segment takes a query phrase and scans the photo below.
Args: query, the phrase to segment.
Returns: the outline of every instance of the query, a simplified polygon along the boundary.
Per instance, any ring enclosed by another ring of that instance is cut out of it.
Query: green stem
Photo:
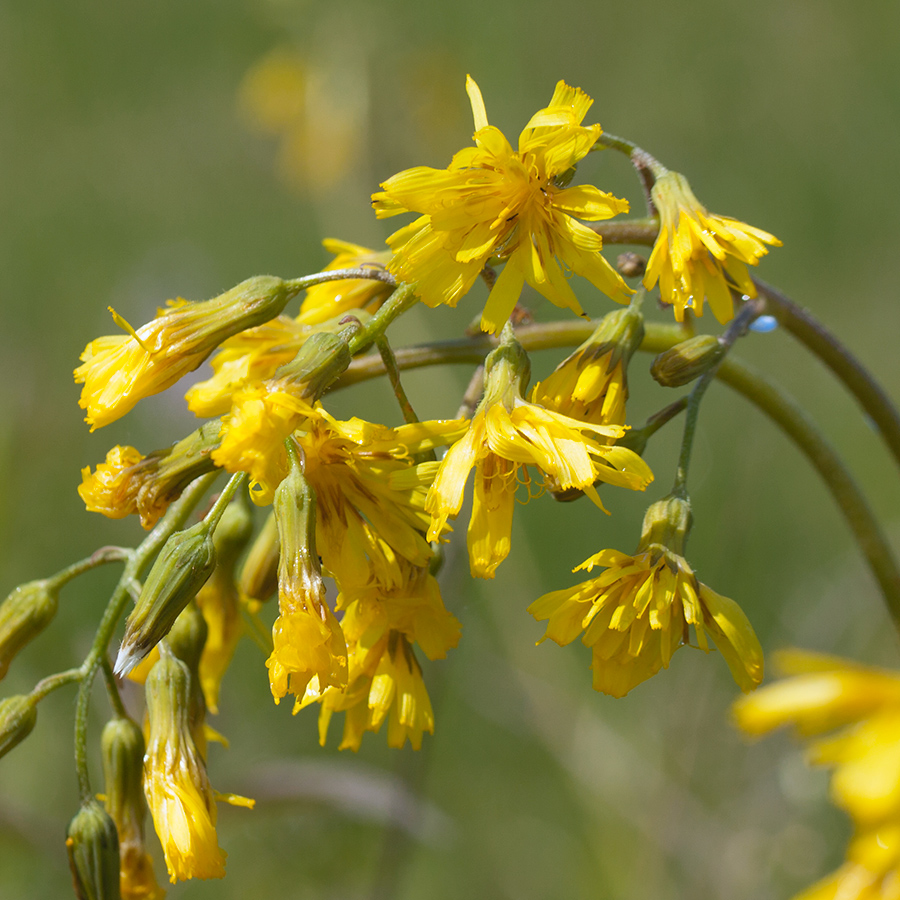
[[[394,277],[384,269],[376,266],[366,266],[353,268],[328,270],[285,281],[289,289],[296,293],[314,286],[331,281],[348,279],[363,280],[376,280],[384,282],[392,286],[396,284]]]
[[[82,674],[80,667],[53,674],[39,681],[31,692],[31,696],[38,702],[54,691],[64,686],[81,680]]]
[[[767,414],[794,442],[822,477],[849,526],[880,587],[894,624],[900,631],[900,575],[890,546],[876,518],[860,489],[837,454],[802,407],[764,375],[747,364],[732,357],[721,363],[717,377],[740,393]]]
[[[349,340],[348,345],[351,355],[355,355],[370,345],[379,337],[384,334],[389,325],[399,316],[414,306],[419,299],[415,292],[416,284],[401,284],[388,298],[381,307],[363,327]]]
[[[238,472],[232,475],[225,487],[203,520],[209,525],[211,531],[214,531],[225,510],[237,491],[246,483],[248,476],[246,472]]]
[[[107,692],[113,709],[117,718],[129,718],[121,698],[116,679],[107,655],[105,653],[101,659],[101,668],[107,688]]]
[[[404,421],[408,424],[414,424],[420,421],[412,407],[400,379],[400,375],[395,357],[386,336],[382,334],[375,341],[378,350],[385,367],[391,385],[401,410]]]
[[[628,156],[642,182],[650,215],[655,214],[655,208],[651,195],[651,190],[657,178],[665,174],[668,170],[653,156],[633,142],[615,135],[602,133],[592,149],[605,148],[613,149]]]
[[[80,683],[76,706],[75,725],[75,763],[82,802],[88,802],[92,797],[86,747],[88,714],[93,680],[107,654],[109,642],[130,598],[129,584],[139,578],[171,534],[183,525],[197,504],[218,476],[218,470],[194,481],[170,507],[164,516],[135,551],[130,553],[125,567],[102,617],[87,657],[80,668]]]
[[[687,477],[701,401],[723,360],[724,354],[718,362],[709,368],[697,381],[688,398],[682,444],[673,487],[672,493],[683,499],[687,499]],[[735,317],[719,340],[726,353],[740,337],[746,334],[749,324],[762,313],[762,303],[755,301],[747,301],[736,318]]]
[[[755,278],[753,282],[766,302],[767,310],[798,340],[829,367],[855,397],[867,414],[875,424],[896,462],[900,465],[900,414],[885,392],[871,374],[851,352],[813,316],[778,290]]]
[[[54,590],[60,589],[70,581],[87,571],[107,563],[127,560],[129,553],[128,549],[117,547],[102,547],[89,557],[74,563],[47,579],[48,585]]]

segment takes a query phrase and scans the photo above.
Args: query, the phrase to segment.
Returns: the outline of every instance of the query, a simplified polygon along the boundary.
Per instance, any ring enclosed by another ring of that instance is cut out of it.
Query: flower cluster
[[[628,366],[645,337],[641,298],[603,257],[600,233],[587,225],[628,211],[628,203],[590,185],[573,185],[576,167],[601,144],[601,126],[583,124],[593,101],[560,80],[548,105],[529,119],[514,148],[488,119],[482,94],[471,77],[466,84],[475,122],[474,146],[458,151],[446,169],[412,168],[387,179],[372,199],[378,218],[413,212],[419,217],[389,237],[382,252],[335,240],[324,242],[334,258],[324,272],[305,279],[254,278],[205,303],[176,300],[137,330],[113,314],[127,334],[97,338],[87,346],[75,376],[91,430],[107,425],[210,359],[211,375],[186,390],[187,407],[204,422],[187,438],[145,455],[132,446],[115,446],[95,469],[84,468],[79,493],[88,509],[116,519],[135,514],[150,534],[146,574],[130,575],[120,594],[137,593],[114,669],[146,684],[148,727],[146,753],[120,708],[114,729],[128,746],[111,754],[108,814],[119,834],[122,896],[160,896],[143,840],[142,807],[134,788],[137,769],[172,880],[222,877],[226,865],[215,828],[217,800],[207,773],[208,712],[218,713],[223,682],[240,637],[248,628],[267,651],[265,667],[275,703],[291,694],[294,713],[317,704],[323,745],[335,712],[344,713],[340,748],[359,750],[364,733],[385,730],[390,747],[419,746],[436,725],[422,663],[444,658],[460,641],[461,623],[445,604],[438,579],[443,544],[473,482],[467,542],[471,575],[491,579],[510,554],[516,502],[587,497],[604,513],[617,487],[643,492],[654,477],[641,455],[648,431],[628,434]],[[762,650],[739,606],[700,583],[682,555],[691,513],[683,490],[649,507],[635,556],[604,549],[578,568],[604,570],[579,586],[546,594],[527,608],[559,645],[580,637],[591,650],[595,689],[619,697],[669,664],[676,649],[694,639],[701,649],[719,648],[741,690],[751,690],[762,678]],[[755,264],[773,236],[703,211],[681,176],[663,172],[652,192],[661,227],[646,276],[682,320],[686,307],[700,312],[705,297],[723,322],[731,313],[731,287],[751,293],[745,264]],[[412,303],[455,306],[482,273],[491,288],[480,327],[500,337],[472,339],[484,368],[477,371],[457,418],[418,420],[405,394],[386,330]],[[586,316],[568,276],[573,272],[625,307],[599,319],[592,335],[529,392],[530,360],[514,329],[512,313],[526,284],[557,306]],[[402,426],[335,416],[327,392],[380,364],[389,377],[403,414]],[[24,594],[0,616],[0,660],[4,665],[55,612],[55,601],[29,613]],[[35,720],[27,697],[8,711],[8,747],[26,737]],[[183,524],[216,476],[225,472],[231,480],[197,524]],[[253,505],[272,509],[254,540]],[[307,296],[293,313],[287,304],[304,289]],[[278,598],[265,624],[267,600]],[[108,834],[110,823],[90,812]]]

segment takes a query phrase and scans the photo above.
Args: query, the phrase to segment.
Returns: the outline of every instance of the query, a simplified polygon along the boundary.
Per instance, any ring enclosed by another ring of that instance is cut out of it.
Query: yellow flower
[[[520,346],[512,339],[488,356],[484,397],[464,437],[450,448],[440,465],[425,505],[432,518],[428,540],[437,540],[449,516],[455,516],[462,506],[464,489],[470,471],[475,467],[473,511],[468,530],[469,563],[473,576],[491,578],[509,552],[513,507],[519,482],[528,483],[527,465],[534,465],[555,490],[581,489],[603,510],[594,482],[600,481],[641,491],[654,479],[651,470],[635,452],[611,443],[626,432],[620,425],[598,425],[577,420],[522,399],[521,384],[527,381],[527,361]]]
[[[347,646],[340,626],[327,604],[315,541],[315,496],[300,467],[296,454],[292,453],[290,473],[276,489],[274,507],[281,549],[278,573],[279,591],[279,616],[273,627],[273,650],[267,662],[272,693],[276,703],[289,691],[297,697],[296,711],[310,681],[313,690],[322,690],[330,686],[344,687],[347,682]]]
[[[700,583],[681,553],[689,522],[689,508],[684,500],[669,498],[652,505],[645,518],[641,541],[634,557],[612,550],[602,550],[574,570],[604,566],[602,574],[574,587],[545,594],[527,608],[538,621],[549,620],[543,640],[550,638],[563,647],[583,632],[582,643],[592,648],[593,688],[619,698],[669,664],[673,653],[689,639],[689,625],[693,625],[698,647],[709,652],[708,635],[724,657],[738,686],[745,692],[755,688],[763,678],[763,653],[750,623],[737,604]]]
[[[644,332],[641,313],[630,307],[624,310],[618,310],[605,316],[592,336],[556,368],[550,376],[535,385],[531,395],[532,402],[581,421],[602,425],[625,425],[625,406],[628,394],[626,372],[631,357],[640,345]]]
[[[84,384],[79,404],[87,411],[86,420],[93,429],[104,426],[126,414],[141,399],[163,391],[189,372],[195,369],[227,338],[245,329],[262,323],[278,315],[296,291],[276,277],[262,276],[247,280],[224,294],[207,302],[191,303],[183,300],[175,301],[153,320],[134,331],[119,316],[114,318],[131,333],[127,335],[100,337],[89,343],[81,357],[83,364],[75,370],[75,382]]]
[[[337,604],[345,610],[342,624],[350,649],[349,686],[344,692],[332,688],[322,692],[309,690],[301,705],[319,702],[322,707],[319,720],[320,742],[324,745],[333,712],[345,712],[344,730],[340,748],[358,750],[365,731],[378,732],[387,719],[389,747],[400,748],[408,738],[414,749],[420,749],[423,732],[433,733],[434,721],[433,712],[412,643],[418,643],[427,657],[433,659],[444,658],[448,650],[456,646],[460,636],[459,622],[444,607],[436,580],[423,568],[403,564],[403,584],[394,588],[385,588],[373,581],[350,597],[342,593]]]
[[[309,432],[295,436],[305,458],[304,473],[315,490],[317,502],[316,544],[324,565],[343,591],[366,584],[374,576],[382,585],[394,586],[402,583],[401,559],[420,566],[426,565],[433,553],[423,535],[431,520],[424,510],[424,491],[415,486],[395,486],[395,478],[412,467],[412,455],[452,441],[463,433],[465,423],[459,420],[425,422],[392,429],[355,418],[342,423],[332,419],[311,422]]]
[[[198,477],[215,469],[209,453],[219,445],[220,422],[210,422],[170,447],[154,451],[145,457],[133,447],[117,445],[108,452],[104,463],[99,464],[93,474],[87,466],[82,471],[82,484],[78,486],[78,492],[89,511],[98,512],[110,518],[117,519],[136,513],[140,515],[142,525],[146,530],[155,525],[171,503],[179,497],[186,486]]]
[[[149,736],[144,763],[144,790],[156,831],[162,845],[171,882],[195,877],[203,879],[225,877],[225,853],[219,848],[215,829],[216,803],[208,780],[205,763],[192,738],[189,723],[190,677],[186,666],[165,650],[147,678]]]
[[[708,302],[717,320],[723,324],[733,318],[732,287],[748,297],[756,297],[756,291],[746,265],[757,265],[760,258],[768,252],[765,244],[781,247],[781,241],[769,233],[731,218],[709,213],[696,198],[684,176],[676,172],[664,172],[650,191],[660,216],[660,229],[642,282],[649,291],[659,279],[661,299],[674,307],[676,321],[683,321],[685,308],[702,316],[704,300]]]
[[[317,325],[352,311],[364,309],[374,313],[393,289],[388,283],[374,279],[344,279],[324,283],[308,288],[297,322],[309,326]],[[389,251],[376,251],[351,243],[333,239],[326,239],[322,242],[326,250],[336,256],[323,271],[349,268],[368,267],[383,269],[387,264],[391,255]]]
[[[832,794],[836,804],[846,810],[860,826],[873,826],[888,819],[900,825],[900,673],[862,666],[846,660],[793,650],[779,656],[779,667],[793,676],[767,687],[756,695],[738,702],[733,709],[738,723],[745,732],[758,735],[785,724],[793,724],[799,733],[808,737],[840,729],[836,735],[814,742],[811,747],[811,761],[817,764],[833,766]]]
[[[498,129],[489,125],[482,95],[470,76],[466,84],[475,120],[474,147],[458,151],[446,170],[418,167],[401,172],[382,184],[383,192],[372,195],[378,218],[414,211],[423,215],[387,239],[394,255],[387,268],[402,282],[418,282],[417,292],[426,305],[456,305],[492,257],[506,264],[492,289],[482,317],[482,330],[496,332],[510,315],[526,282],[556,305],[584,315],[566,276],[566,268],[584,277],[617,302],[626,302],[631,290],[601,255],[601,237],[575,219],[602,220],[628,210],[628,203],[589,185],[567,187],[572,168],[591,150],[602,131],[599,125],[580,126],[593,101],[580,90],[559,82],[548,107],[535,114],[521,133],[516,151]]]
[[[809,758],[812,763],[832,767],[831,795],[836,804],[850,814],[856,829],[847,850],[847,861],[834,873],[799,896],[802,900],[895,900],[900,890],[900,672],[863,666],[847,660],[793,649],[779,654],[778,666],[788,677],[734,704],[734,715],[739,726],[750,735],[760,735],[783,725],[793,725],[798,733],[807,738],[833,733],[811,742]]]
[[[221,444],[212,454],[213,462],[230,472],[245,471],[250,477],[252,497],[255,503],[263,505],[271,502],[276,488],[288,472],[288,463],[283,441],[307,420],[323,415],[320,407],[312,405],[300,395],[296,385],[286,379],[272,379],[259,385],[241,389],[235,394],[230,414],[223,419]]]

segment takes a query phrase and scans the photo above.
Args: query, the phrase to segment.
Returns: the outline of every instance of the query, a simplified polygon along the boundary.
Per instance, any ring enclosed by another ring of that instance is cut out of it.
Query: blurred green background
[[[463,83],[468,72],[481,84],[491,121],[513,138],[562,77],[596,98],[588,121],[635,140],[688,177],[708,208],[768,229],[785,241],[761,265],[761,275],[816,312],[897,395],[898,159],[900,151],[899,5],[818,0],[699,0],[690,4],[488,0],[449,3],[273,0],[136,0],[0,0],[0,592],[56,570],[102,545],[140,540],[139,526],[88,515],[74,492],[81,466],[96,464],[114,443],[163,447],[194,426],[177,392],[151,399],[124,420],[90,436],[70,374],[87,340],[114,331],[106,306],[138,325],[170,296],[205,299],[256,273],[297,276],[321,267],[325,235],[377,246],[392,229],[372,216],[367,196],[389,175],[415,164],[443,166],[473,131]],[[256,811],[220,809],[220,842],[229,855],[226,880],[172,887],[172,898],[634,898],[776,898],[788,896],[838,864],[848,827],[826,800],[826,776],[804,768],[801,750],[785,737],[749,747],[727,723],[735,688],[721,659],[684,648],[669,668],[621,702],[592,692],[585,647],[534,646],[543,629],[524,610],[537,595],[575,582],[569,569],[602,547],[635,548],[643,509],[672,483],[678,428],[654,442],[647,456],[658,478],[646,497],[609,492],[610,519],[586,506],[539,501],[518,511],[513,553],[492,584],[445,577],[445,602],[464,624],[463,640],[448,660],[426,668],[438,729],[421,754],[386,751],[384,736],[367,736],[359,755],[318,748],[313,710],[296,716],[271,703],[262,656],[247,642],[227,678],[217,726],[232,748],[211,747],[210,775],[215,787],[258,797]],[[897,643],[876,591],[831,500],[794,448],[745,402],[714,385],[704,406],[691,479],[695,524],[688,555],[702,580],[743,604],[767,651],[793,644],[896,666]],[[72,691],[48,698],[31,739],[0,763],[0,898],[69,897],[63,838],[77,799],[71,753]],[[738,352],[773,372],[819,419],[896,538],[899,483],[882,445],[843,391],[783,333],[745,339]],[[101,572],[66,588],[57,622],[11,669],[2,694],[28,690],[39,677],[80,662],[108,593],[113,573]],[[414,404],[423,417],[452,415],[468,373],[444,370],[406,378]],[[398,328],[404,342],[460,333],[485,297],[478,288],[454,311],[417,312]],[[388,390],[376,384],[334,398],[335,413],[397,422]],[[583,165],[582,178],[641,203],[624,158],[601,153]],[[650,381],[641,356],[633,374],[631,420],[637,422],[672,398]],[[610,305],[582,285],[585,307],[597,315]],[[535,375],[545,375],[560,357],[536,356]],[[102,726],[106,700],[97,692],[94,727]]]

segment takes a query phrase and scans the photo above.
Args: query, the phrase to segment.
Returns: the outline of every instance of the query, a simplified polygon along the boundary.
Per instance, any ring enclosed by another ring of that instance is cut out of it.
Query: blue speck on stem
[[[778,327],[778,323],[775,317],[768,315],[761,315],[750,324],[749,330],[758,333],[769,333],[773,331]]]

